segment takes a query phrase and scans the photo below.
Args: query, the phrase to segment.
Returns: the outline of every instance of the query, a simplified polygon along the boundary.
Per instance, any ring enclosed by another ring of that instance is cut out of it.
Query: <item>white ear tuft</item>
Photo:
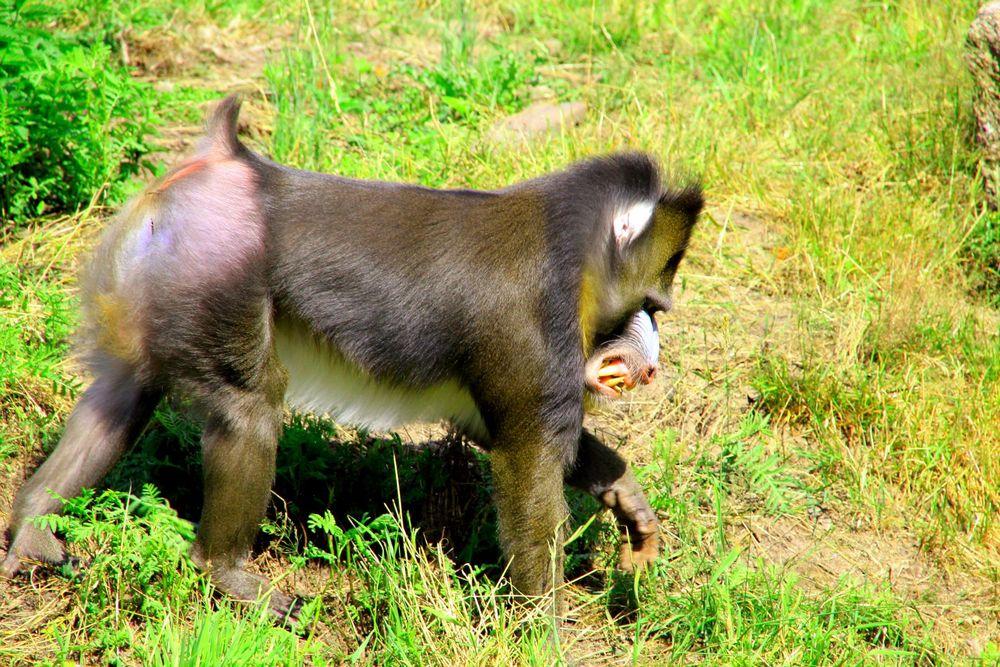
[[[616,213],[612,225],[614,237],[618,248],[623,249],[641,235],[652,219],[655,203],[646,201],[642,201],[632,204],[627,208]]]

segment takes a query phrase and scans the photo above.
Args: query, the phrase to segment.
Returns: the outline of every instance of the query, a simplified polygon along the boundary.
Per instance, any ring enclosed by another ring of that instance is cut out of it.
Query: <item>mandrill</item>
[[[82,280],[87,361],[95,379],[77,402],[58,447],[20,490],[13,506],[3,573],[11,577],[28,561],[63,562],[63,544],[31,519],[61,509],[58,499],[97,484],[142,430],[165,392],[186,394],[203,410],[204,506],[191,556],[218,588],[241,600],[268,593],[274,613],[295,616],[297,603],[243,567],[268,503],[285,403],[368,428],[387,429],[413,421],[448,420],[490,453],[501,541],[513,587],[521,595],[542,595],[562,583],[562,542],[568,512],[563,489],[565,482],[591,493],[614,512],[627,538],[622,550],[624,567],[646,564],[658,555],[657,520],[625,460],[582,427],[588,396],[613,395],[653,378],[659,353],[654,313],[670,311],[672,284],[704,201],[697,183],[666,184],[654,160],[641,153],[622,153],[580,162],[567,169],[494,191],[444,190],[313,173],[279,165],[251,151],[237,139],[238,98],[220,102],[196,151],[129,203],[106,232]]]

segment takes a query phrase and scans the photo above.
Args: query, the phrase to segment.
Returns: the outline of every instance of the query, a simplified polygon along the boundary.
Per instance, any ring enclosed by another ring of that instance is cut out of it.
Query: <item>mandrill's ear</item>
[[[702,188],[698,181],[688,181],[679,187],[667,188],[660,197],[658,204],[660,208],[679,212],[683,217],[684,223],[689,228],[694,226],[705,204]]]
[[[616,247],[620,253],[624,252],[642,233],[648,226],[652,219],[655,206],[655,202],[647,201],[638,201],[616,211],[612,221],[612,229]]]

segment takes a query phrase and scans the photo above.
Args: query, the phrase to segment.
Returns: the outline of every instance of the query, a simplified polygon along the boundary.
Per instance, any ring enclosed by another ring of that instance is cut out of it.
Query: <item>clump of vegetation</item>
[[[889,590],[866,586],[853,586],[843,582],[829,589],[807,594],[796,576],[756,561],[750,568],[740,563],[740,550],[735,548],[719,552],[715,558],[702,560],[699,575],[689,580],[664,571],[644,579],[638,587],[643,613],[637,624],[639,646],[659,640],[671,645],[670,662],[681,661],[695,654],[709,664],[751,664],[785,655],[793,645],[797,663],[807,665],[836,664],[858,654],[891,655],[901,664],[935,665],[936,654],[928,641],[918,615],[901,604]]]
[[[276,159],[310,169],[340,173],[349,176],[371,177],[372,168],[384,170],[380,177],[417,181],[439,187],[455,177],[442,168],[458,159],[454,147],[473,143],[485,125],[503,114],[517,112],[527,104],[531,85],[538,80],[536,53],[515,53],[476,42],[472,17],[461,13],[453,22],[437,27],[437,38],[423,47],[440,55],[420,63],[383,61],[345,50],[345,37],[332,12],[308,27],[304,48],[286,50],[282,60],[267,66],[265,73],[272,90],[278,120],[270,143]]]
[[[311,655],[310,643],[303,644],[293,632],[275,626],[266,608],[244,609],[225,605],[217,609],[206,599],[190,623],[178,623],[171,618],[161,625],[149,624],[141,643],[151,649],[142,664],[152,667],[194,667],[212,665],[225,665],[229,667],[283,667],[303,664],[326,665],[321,655]]]
[[[1000,306],[1000,211],[991,211],[984,214],[970,232],[964,247],[969,273],[972,278],[973,288],[985,297],[986,302]]]
[[[158,622],[187,605],[196,589],[197,579],[187,552],[194,535],[193,525],[181,519],[160,497],[156,487],[145,485],[140,496],[108,490],[99,493],[86,488],[80,496],[65,502],[62,515],[41,516],[39,523],[64,536],[71,552],[75,552],[83,566],[76,591],[78,620],[86,629],[83,648],[109,656],[134,642],[132,624],[138,622]],[[107,609],[115,609],[115,614],[106,614]]]
[[[20,443],[34,443],[52,427],[55,416],[55,399],[72,397],[80,382],[66,374],[62,367],[69,350],[68,337],[75,319],[72,307],[73,302],[61,286],[31,270],[0,259],[0,397],[0,463],[17,452]]]
[[[121,184],[142,168],[142,156],[150,150],[146,137],[152,133],[150,101],[152,88],[130,76],[97,29],[73,33],[63,28],[60,20],[70,8],[26,0],[3,0],[0,4],[0,84],[5,92],[0,98],[0,233],[1,239],[43,213],[70,212],[92,203],[119,196]]]

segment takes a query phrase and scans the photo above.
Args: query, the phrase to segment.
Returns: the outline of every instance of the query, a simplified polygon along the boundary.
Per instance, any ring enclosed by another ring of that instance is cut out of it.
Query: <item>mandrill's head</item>
[[[589,294],[593,302],[590,339],[595,347],[585,367],[587,387],[601,394],[612,397],[641,383],[648,384],[655,375],[658,358],[659,345],[655,314],[672,308],[672,285],[704,202],[700,186],[693,184],[675,188],[664,187],[655,164],[643,155],[626,155],[617,158],[635,163],[627,199],[623,198],[607,215],[603,272],[607,287],[599,294]],[[584,276],[584,297],[588,286]]]

